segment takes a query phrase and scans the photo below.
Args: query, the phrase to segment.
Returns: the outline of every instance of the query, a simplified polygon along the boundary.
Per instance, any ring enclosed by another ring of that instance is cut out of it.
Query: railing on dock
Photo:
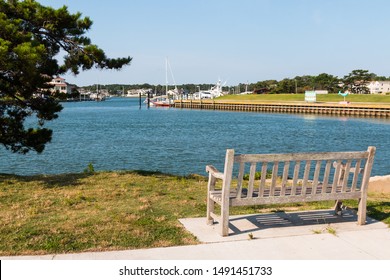
[[[315,114],[350,116],[382,117],[386,118],[390,116],[390,105],[377,105],[357,104],[317,103],[299,103],[295,104],[289,103],[258,103],[226,102],[211,100],[177,100],[173,103],[175,108],[195,109],[216,110],[241,111],[256,112],[292,113]]]

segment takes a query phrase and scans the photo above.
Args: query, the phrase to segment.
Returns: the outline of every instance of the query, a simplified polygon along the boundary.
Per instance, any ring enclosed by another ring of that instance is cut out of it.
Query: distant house
[[[367,86],[371,94],[377,94],[386,93],[390,93],[390,81],[371,81]]]
[[[269,92],[270,90],[267,88],[259,88],[261,89],[256,89],[252,92],[255,94],[264,94]]]
[[[65,93],[70,95],[72,93],[72,89],[76,87],[75,85],[70,84],[66,82],[64,78],[59,77],[55,77],[57,78],[52,79],[52,81],[48,83],[53,86],[51,90],[54,92]]]

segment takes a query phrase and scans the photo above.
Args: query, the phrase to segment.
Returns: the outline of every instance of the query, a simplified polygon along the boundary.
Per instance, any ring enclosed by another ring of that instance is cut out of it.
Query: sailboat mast
[[[99,101],[99,84],[95,85],[97,86],[96,91],[96,101]]]
[[[168,98],[168,59],[166,56],[166,94]]]

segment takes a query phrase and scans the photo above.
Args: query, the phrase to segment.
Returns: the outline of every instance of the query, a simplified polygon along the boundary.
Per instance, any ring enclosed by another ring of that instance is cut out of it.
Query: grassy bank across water
[[[255,102],[305,102],[305,94],[251,94],[249,95],[225,95],[214,100],[218,101]],[[356,94],[346,96],[346,100],[352,103],[368,103],[383,104],[390,105],[390,95]],[[344,97],[337,94],[317,94],[316,97],[317,102],[334,102],[338,103],[344,100]]]
[[[177,219],[188,217],[204,217],[206,212],[206,193],[207,179],[198,175],[184,177],[144,171],[130,171],[128,172],[108,172],[30,176],[0,175],[0,255],[21,255],[59,253],[70,253],[88,251],[117,250],[197,244],[196,238],[186,231]],[[269,205],[261,207],[233,208],[232,214],[256,213],[288,210],[293,211],[330,208],[333,204],[331,201],[324,203],[292,204],[282,207]],[[390,225],[390,194],[369,194],[368,215]],[[357,208],[356,202],[346,204]]]

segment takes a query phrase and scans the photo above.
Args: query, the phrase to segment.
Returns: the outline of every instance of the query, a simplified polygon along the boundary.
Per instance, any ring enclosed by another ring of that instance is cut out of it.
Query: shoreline
[[[33,180],[39,177],[58,177],[69,176],[71,177],[85,175],[85,176],[97,174],[102,173],[124,173],[122,174],[131,173],[136,173],[143,174],[143,176],[153,176],[158,175],[172,177],[176,177],[186,179],[196,179],[200,180],[202,179],[206,180],[208,177],[198,174],[193,174],[181,175],[165,173],[160,172],[156,171],[138,170],[114,170],[110,171],[104,170],[99,171],[91,172],[67,173],[51,174],[42,174],[22,175],[16,174],[0,173],[0,176],[7,177],[28,178]],[[375,193],[390,193],[390,174],[388,175],[379,175],[371,176],[369,180],[368,191]]]

